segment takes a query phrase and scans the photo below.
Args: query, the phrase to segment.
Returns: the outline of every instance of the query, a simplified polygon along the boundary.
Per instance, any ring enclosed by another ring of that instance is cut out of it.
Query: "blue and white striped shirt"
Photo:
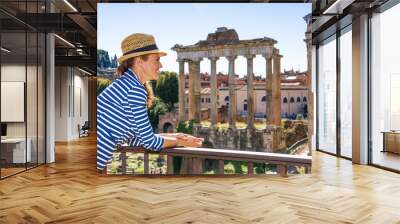
[[[116,149],[117,145],[127,144],[130,146],[140,146],[150,150],[160,151],[164,143],[164,139],[160,136],[154,133],[149,121],[146,105],[147,97],[147,93],[143,84],[139,82],[138,78],[130,68],[121,77],[117,79],[100,94],[97,98],[97,168],[103,170],[107,162],[112,158],[112,152]]]

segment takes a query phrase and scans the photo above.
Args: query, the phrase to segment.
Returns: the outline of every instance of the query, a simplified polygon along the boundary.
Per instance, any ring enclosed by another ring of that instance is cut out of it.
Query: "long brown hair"
[[[128,69],[128,68],[132,68],[135,62],[135,59],[140,58],[144,61],[147,61],[149,55],[141,55],[141,56],[130,58],[122,62],[118,67],[115,75],[118,77],[122,76]],[[144,85],[145,89],[147,93],[147,99],[146,104],[148,109],[151,107],[154,99],[154,94],[153,90],[151,86],[148,82],[145,82]]]

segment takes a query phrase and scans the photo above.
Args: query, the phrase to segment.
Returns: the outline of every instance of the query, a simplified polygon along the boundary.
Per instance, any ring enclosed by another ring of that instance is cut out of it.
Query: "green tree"
[[[174,108],[174,104],[177,103],[179,99],[178,94],[178,78],[177,73],[173,72],[170,72],[162,71],[159,78],[157,81],[155,91],[155,95],[159,96],[166,105],[169,112],[171,112]]]
[[[187,122],[183,121],[180,121],[178,124],[178,126],[176,132],[184,133],[189,134],[193,134],[193,125],[194,121],[192,120],[191,120]]]
[[[102,68],[102,57],[104,50],[98,49],[97,52],[97,66],[98,68]]]
[[[148,112],[149,116],[149,119],[153,129],[157,129],[159,121],[159,116],[165,114],[166,110],[167,112],[167,108],[165,105],[158,97],[154,97],[153,103],[151,107]]]
[[[153,90],[155,95],[157,96],[156,88],[157,80],[150,80],[149,82]]]
[[[97,52],[97,67],[102,68],[116,67],[116,57],[115,55],[113,59],[110,59],[110,57],[107,51],[100,49],[98,49]]]
[[[100,95],[101,92],[108,86],[112,83],[112,81],[108,79],[102,78],[98,78],[97,81],[97,96]]]
[[[303,117],[306,118],[308,117],[308,106],[306,103],[303,107]]]
[[[103,61],[104,59],[104,68],[109,68],[111,64],[110,62],[110,58],[108,53],[109,52],[105,51],[104,57]]]
[[[115,54],[114,56],[111,60],[111,66],[109,67],[113,68],[117,68],[118,63],[117,62],[117,57]]]

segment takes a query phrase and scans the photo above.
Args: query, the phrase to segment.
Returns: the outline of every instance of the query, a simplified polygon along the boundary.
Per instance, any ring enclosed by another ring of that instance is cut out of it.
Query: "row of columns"
[[[185,86],[184,63],[189,62],[189,120],[194,120],[195,123],[199,123],[201,118],[200,103],[201,96],[200,73],[200,61],[203,59],[178,59],[179,65],[179,121],[186,121],[185,110]],[[274,51],[273,55],[262,54],[266,61],[266,109],[267,125],[273,125],[280,126],[281,109],[280,100],[281,96],[280,91],[280,56],[278,51]],[[229,63],[228,71],[229,97],[229,112],[228,114],[229,128],[235,128],[237,110],[235,73],[234,69],[236,56],[226,56]],[[255,112],[254,97],[254,88],[253,83],[254,79],[253,68],[253,64],[254,54],[245,55],[247,62],[247,105],[248,110],[247,123],[250,129],[254,128],[254,116]],[[218,120],[217,95],[217,83],[216,68],[218,57],[210,57],[211,67],[211,124],[213,128],[216,125]]]

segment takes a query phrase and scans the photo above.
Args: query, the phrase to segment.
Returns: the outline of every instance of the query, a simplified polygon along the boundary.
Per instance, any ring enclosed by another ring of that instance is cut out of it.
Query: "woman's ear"
[[[134,60],[133,63],[136,67],[137,66],[141,64],[142,63],[142,59],[140,57],[136,57],[132,60]]]

